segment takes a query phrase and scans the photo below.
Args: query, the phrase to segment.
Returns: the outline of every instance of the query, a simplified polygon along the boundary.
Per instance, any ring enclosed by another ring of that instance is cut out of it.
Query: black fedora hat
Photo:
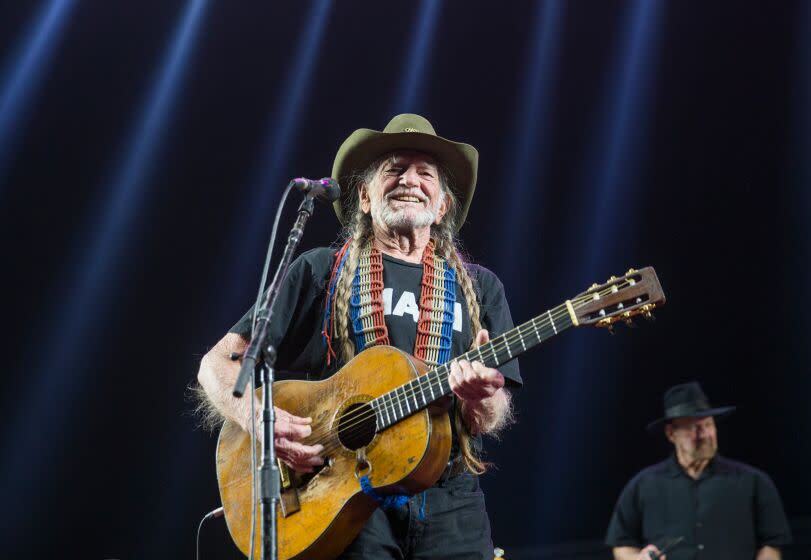
[[[647,430],[652,431],[673,419],[687,417],[704,417],[711,416],[718,417],[725,416],[735,410],[735,406],[713,407],[710,404],[706,395],[698,382],[689,382],[671,387],[664,393],[664,416],[648,424]]]

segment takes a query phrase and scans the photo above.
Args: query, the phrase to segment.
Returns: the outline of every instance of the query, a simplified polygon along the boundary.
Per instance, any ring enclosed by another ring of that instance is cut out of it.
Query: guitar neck
[[[573,312],[569,301],[542,314],[527,322],[458,357],[399,387],[374,399],[370,403],[376,414],[378,431],[392,425],[422,409],[431,403],[452,393],[449,382],[450,365],[455,361],[464,360],[481,362],[488,367],[497,367],[511,360],[531,348],[573,326]]]

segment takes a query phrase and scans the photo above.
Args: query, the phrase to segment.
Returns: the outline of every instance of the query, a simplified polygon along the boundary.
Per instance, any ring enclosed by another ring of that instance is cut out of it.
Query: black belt
[[[439,483],[443,483],[450,479],[460,475],[467,471],[465,463],[461,456],[449,460],[438,481]]]

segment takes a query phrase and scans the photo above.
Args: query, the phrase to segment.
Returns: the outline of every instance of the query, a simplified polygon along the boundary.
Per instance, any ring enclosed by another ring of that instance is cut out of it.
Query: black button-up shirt
[[[705,558],[715,560],[748,560],[754,558],[757,550],[763,546],[779,547],[789,543],[792,538],[777,490],[768,475],[752,467],[718,456],[714,458],[697,480],[687,475],[673,455],[668,459],[643,470],[626,485],[615,507],[606,537],[606,544],[613,547],[629,546],[641,548],[651,543],[660,548],[667,539],[685,537],[667,554],[668,560],[689,560]]]

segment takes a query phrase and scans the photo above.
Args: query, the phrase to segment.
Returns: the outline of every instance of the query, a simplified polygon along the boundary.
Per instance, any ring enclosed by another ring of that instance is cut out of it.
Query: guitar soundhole
[[[375,413],[369,404],[365,403],[356,403],[348,407],[343,413],[338,421],[338,437],[342,445],[349,449],[354,450],[368,445],[372,440],[375,434],[376,423],[375,418]]]

